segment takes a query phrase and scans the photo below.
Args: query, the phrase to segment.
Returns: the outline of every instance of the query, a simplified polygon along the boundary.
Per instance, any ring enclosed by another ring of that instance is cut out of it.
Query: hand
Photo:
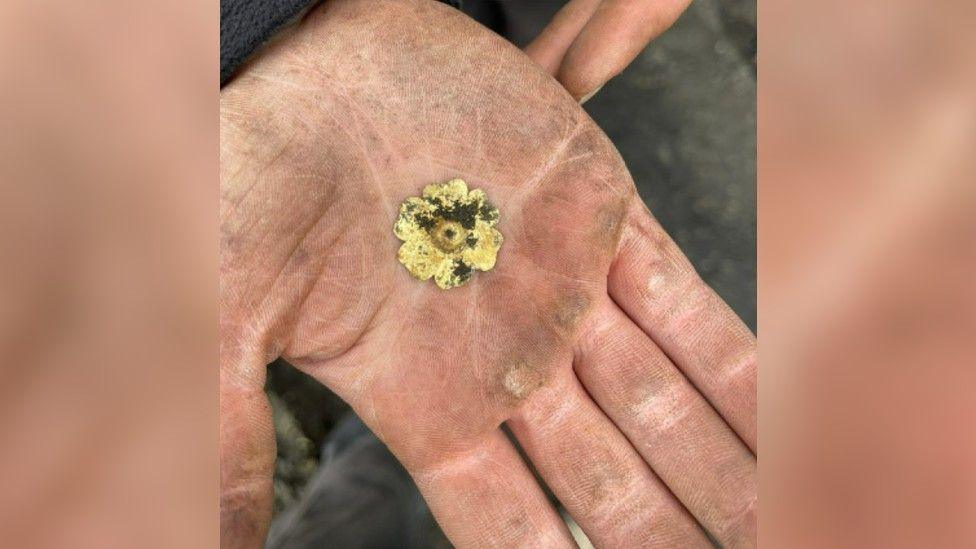
[[[526,47],[525,52],[561,82],[571,95],[582,103],[594,95],[608,81],[625,69],[650,41],[669,28],[687,7],[691,0],[570,0],[557,14],[535,40]]]
[[[269,406],[263,392],[265,365],[280,355],[331,388],[353,407],[410,471],[447,535],[459,546],[571,546],[570,533],[499,426],[506,421],[546,483],[593,541],[599,546],[708,545],[706,531],[726,546],[755,545],[755,342],[751,333],[704,283],[644,207],[615,148],[563,89],[515,48],[446,6],[427,1],[330,0],[258,58],[221,92],[221,531],[224,546],[254,546],[262,543],[270,516],[274,443]],[[391,233],[400,203],[427,185],[456,177],[485,192],[498,208],[504,241],[494,270],[476,273],[468,284],[448,290],[412,278],[396,258],[400,241]]]

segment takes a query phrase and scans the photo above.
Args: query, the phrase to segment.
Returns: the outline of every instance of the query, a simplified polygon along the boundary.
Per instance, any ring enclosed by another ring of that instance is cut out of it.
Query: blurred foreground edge
[[[812,4],[792,1],[761,3],[759,41],[759,264],[761,545],[771,547],[969,547],[976,545],[976,352],[976,225],[976,5],[971,2],[831,1]]]

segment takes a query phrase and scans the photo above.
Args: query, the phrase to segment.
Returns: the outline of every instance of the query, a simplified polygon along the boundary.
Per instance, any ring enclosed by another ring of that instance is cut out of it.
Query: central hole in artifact
[[[457,221],[445,220],[440,220],[431,232],[432,241],[437,247],[446,252],[453,252],[458,250],[464,245],[467,232]]]

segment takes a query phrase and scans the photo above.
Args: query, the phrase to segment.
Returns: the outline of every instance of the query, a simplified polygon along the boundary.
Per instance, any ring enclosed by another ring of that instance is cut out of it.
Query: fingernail
[[[603,85],[602,84],[589,93],[584,96],[579,100],[579,104],[581,105],[585,103],[595,95],[602,89]]]

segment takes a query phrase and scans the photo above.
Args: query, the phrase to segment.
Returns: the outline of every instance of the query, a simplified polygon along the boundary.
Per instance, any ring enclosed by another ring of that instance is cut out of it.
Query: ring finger
[[[598,547],[627,547],[704,547],[709,545],[707,538],[695,521],[655,475],[623,435],[588,396],[571,370],[567,368],[554,384],[537,392],[509,422],[511,429],[541,476],[570,514]]]

